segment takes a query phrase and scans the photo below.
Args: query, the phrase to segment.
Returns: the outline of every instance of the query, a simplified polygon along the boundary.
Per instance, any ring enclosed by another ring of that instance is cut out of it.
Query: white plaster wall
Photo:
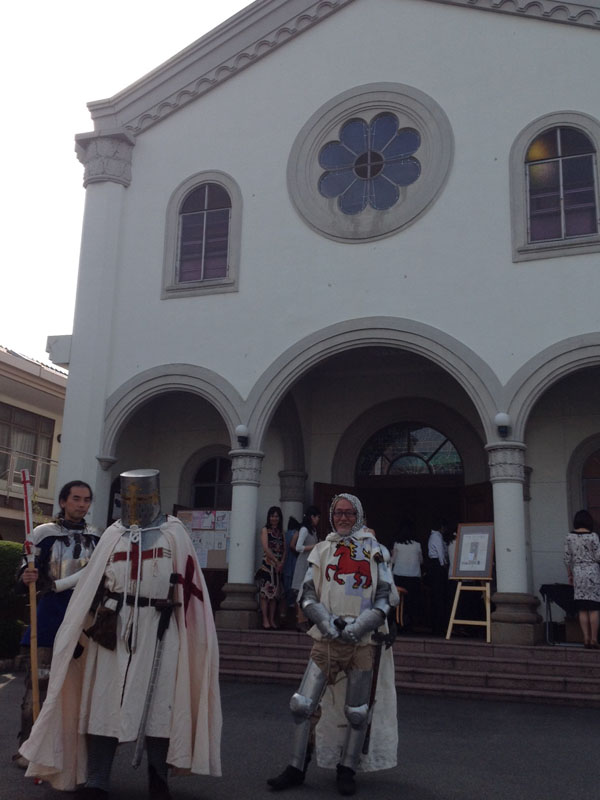
[[[595,114],[600,106],[600,83],[575,79],[584,63],[589,76],[600,67],[599,43],[593,31],[414,0],[364,0],[353,4],[140,136],[134,149],[133,182],[125,194],[120,247],[119,289],[112,315],[114,347],[107,391],[112,391],[137,371],[171,361],[198,363],[223,375],[245,396],[263,370],[286,348],[311,331],[346,318],[379,315],[407,317],[439,327],[478,352],[504,381],[528,358],[558,339],[596,329],[595,289],[598,285],[597,256],[589,255],[512,264],[509,218],[508,153],[518,132],[538,115],[566,108]],[[287,159],[296,133],[318,107],[335,95],[356,85],[378,81],[399,81],[430,94],[448,114],[455,134],[455,159],[447,186],[433,207],[407,230],[374,244],[348,245],[329,241],[312,232],[295,213],[286,190]],[[166,203],[178,183],[205,168],[227,171],[240,185],[244,201],[239,293],[160,301]],[[559,314],[558,310],[575,307],[579,315]]]
[[[568,504],[568,466],[573,453],[582,442],[600,430],[600,410],[598,406],[598,370],[590,370],[577,373],[560,382],[543,396],[533,410],[526,432],[526,464],[532,467],[530,511],[534,590],[544,583],[565,582],[566,574],[563,562],[564,538],[571,525]]]

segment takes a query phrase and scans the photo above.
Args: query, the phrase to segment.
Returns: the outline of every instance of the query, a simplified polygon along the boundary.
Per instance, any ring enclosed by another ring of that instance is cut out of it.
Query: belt
[[[125,603],[130,606],[134,606],[136,603],[136,596],[133,594],[127,594],[125,597],[123,593],[116,592],[104,591],[104,597],[106,598],[119,601],[120,604]],[[137,597],[137,603],[138,607],[145,607],[149,606],[154,607],[158,604],[159,606],[163,601],[159,598],[152,598],[141,596]]]

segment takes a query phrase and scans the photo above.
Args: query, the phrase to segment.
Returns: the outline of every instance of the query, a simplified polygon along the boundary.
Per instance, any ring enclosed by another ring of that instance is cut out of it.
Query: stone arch
[[[223,378],[212,371],[195,365],[185,364],[169,364],[152,368],[134,376],[124,383],[108,397],[106,404],[105,421],[101,453],[104,458],[113,456],[120,432],[136,410],[153,397],[170,392],[188,392],[203,398],[214,406],[224,421],[231,440],[231,447],[235,446],[235,428],[241,422],[243,402],[237,390]]]
[[[573,451],[567,465],[567,482],[568,492],[567,496],[568,514],[569,523],[570,523],[576,511],[584,507],[584,501],[581,478],[584,465],[587,460],[592,454],[600,449],[600,432],[588,437],[579,444]]]
[[[448,436],[461,455],[466,480],[470,478],[471,483],[480,482],[487,479],[487,455],[481,440],[471,426],[459,413],[439,402],[426,398],[400,398],[372,407],[358,417],[342,434],[333,459],[332,468],[332,484],[354,485],[355,480],[354,471],[359,454],[366,441],[378,431],[392,423],[416,419],[430,424]]]
[[[321,361],[340,352],[358,347],[377,346],[397,347],[427,358],[449,373],[464,390],[475,406],[487,439],[496,439],[493,419],[499,409],[497,400],[502,396],[500,383],[495,373],[475,352],[460,342],[437,328],[415,321],[391,317],[366,317],[337,323],[307,336],[289,348],[262,374],[249,395],[248,406],[252,411],[247,425],[253,432],[255,446],[259,447],[272,416],[284,396],[298,379]]]
[[[525,431],[530,414],[535,404],[548,388],[571,373],[588,367],[600,365],[600,333],[590,333],[560,341],[541,351],[520,368],[511,378],[505,387],[506,409],[512,421],[512,438],[518,441],[524,441]]]

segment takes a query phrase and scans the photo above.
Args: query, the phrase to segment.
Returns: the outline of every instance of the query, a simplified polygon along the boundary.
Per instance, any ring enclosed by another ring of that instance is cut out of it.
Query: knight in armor
[[[37,526],[33,532],[35,555],[34,569],[29,570],[25,556],[19,571],[17,589],[22,592],[27,592],[29,583],[35,583],[37,594],[38,679],[41,704],[45,698],[54,640],[63,619],[78,576],[89,560],[99,538],[98,532],[84,521],[94,496],[91,487],[83,481],[71,481],[63,486],[59,494],[60,510],[54,521]],[[33,721],[33,709],[32,686],[29,660],[30,632],[28,627],[20,644],[27,660],[26,683],[21,709],[21,729],[18,735],[20,745],[29,737]],[[27,767],[26,760],[17,754],[14,759],[19,766]]]
[[[331,533],[310,552],[309,564],[299,596],[299,604],[312,625],[308,633],[314,640],[309,662],[298,690],[291,698],[290,707],[294,723],[291,760],[281,774],[266,781],[274,791],[302,784],[315,746],[318,766],[336,768],[338,792],[343,795],[352,795],[356,792],[355,772],[390,768],[396,765],[398,743],[394,674],[391,648],[382,649],[382,642],[387,634],[387,613],[399,601],[389,565],[389,554],[365,525],[361,503],[354,495],[344,493],[334,497],[330,510]]]
[[[106,529],[83,578],[79,582],[55,644],[46,703],[21,752],[30,762],[26,775],[44,778],[57,789],[72,790],[80,786],[77,797],[99,800],[108,797],[112,763],[118,743],[136,741],[133,766],[138,766],[144,747],[147,755],[150,800],[170,800],[167,771],[220,775],[221,708],[218,681],[218,647],[208,593],[189,534],[179,520],[161,513],[158,470],[132,470],[121,474],[121,519]]]

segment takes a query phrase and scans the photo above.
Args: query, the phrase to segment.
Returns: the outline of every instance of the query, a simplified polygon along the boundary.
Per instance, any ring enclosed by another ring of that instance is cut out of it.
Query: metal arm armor
[[[340,634],[338,629],[334,625],[334,616],[318,600],[316,590],[313,581],[309,579],[304,582],[302,589],[301,607],[305,615],[312,623],[316,625],[323,636],[327,639],[334,639],[338,638]]]

